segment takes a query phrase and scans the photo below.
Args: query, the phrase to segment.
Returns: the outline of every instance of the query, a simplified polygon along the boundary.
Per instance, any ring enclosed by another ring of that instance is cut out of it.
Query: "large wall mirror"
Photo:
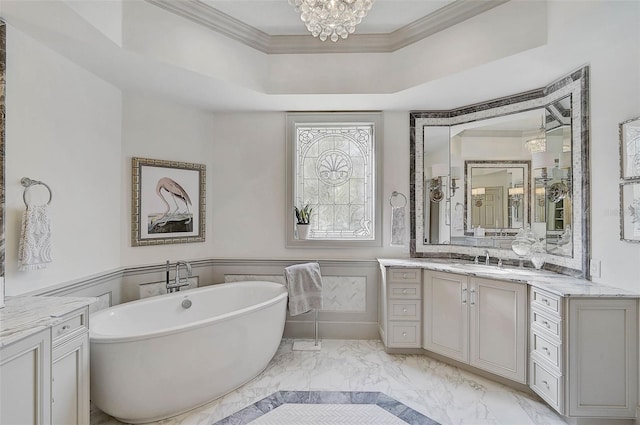
[[[545,247],[547,254],[547,268],[579,276],[588,276],[589,240],[588,187],[588,66],[543,88],[450,111],[411,111],[411,182],[413,190],[411,194],[412,220],[411,257],[478,255],[488,248],[492,256],[508,259],[518,258],[511,250],[511,243],[520,229],[530,228],[535,238]]]

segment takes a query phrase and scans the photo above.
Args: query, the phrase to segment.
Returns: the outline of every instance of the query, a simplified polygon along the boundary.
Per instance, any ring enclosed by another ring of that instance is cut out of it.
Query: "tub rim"
[[[245,313],[262,310],[272,306],[280,302],[288,297],[288,292],[285,285],[276,282],[255,280],[253,281],[229,282],[209,285],[171,294],[166,294],[174,298],[183,298],[185,294],[196,292],[203,292],[209,290],[213,290],[220,286],[235,285],[247,283],[268,283],[269,286],[276,285],[282,288],[282,292],[267,300],[257,304],[252,305],[220,315],[213,316],[200,320],[173,327],[160,329],[155,331],[122,336],[123,335],[105,335],[94,331],[91,326],[92,321],[99,320],[99,316],[105,315],[109,310],[125,308],[130,308],[133,303],[140,304],[144,303],[159,302],[160,300],[154,300],[155,297],[141,299],[116,305],[96,312],[90,316],[89,327],[89,334],[90,344],[107,344],[132,342],[158,338],[182,332],[198,329],[214,323],[224,322],[232,319]]]

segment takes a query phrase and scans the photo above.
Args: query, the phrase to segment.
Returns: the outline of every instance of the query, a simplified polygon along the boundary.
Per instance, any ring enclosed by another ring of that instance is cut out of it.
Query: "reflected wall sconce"
[[[508,193],[509,197],[516,206],[517,206],[522,199],[524,194],[524,188],[522,187],[512,187],[508,188]]]
[[[472,188],[471,192],[473,201],[474,201],[474,205],[477,207],[481,207],[483,203],[485,193],[485,189],[484,187],[481,187],[477,188]]]
[[[431,166],[431,177],[429,186],[430,190],[430,200],[437,203],[445,199],[445,193],[443,189],[446,189],[445,185],[442,181],[449,176],[449,172],[451,172],[451,183],[449,187],[450,197],[455,196],[456,190],[460,187],[456,185],[459,178],[461,167],[451,167],[450,171],[448,164],[439,163]]]

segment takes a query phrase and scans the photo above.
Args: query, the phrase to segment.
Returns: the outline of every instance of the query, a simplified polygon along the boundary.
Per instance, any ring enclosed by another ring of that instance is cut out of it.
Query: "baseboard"
[[[374,322],[324,322],[320,321],[318,325],[318,333],[320,339],[349,339],[372,340],[379,340],[378,329],[378,324]],[[287,321],[285,325],[284,338],[314,338],[314,323],[311,321]]]

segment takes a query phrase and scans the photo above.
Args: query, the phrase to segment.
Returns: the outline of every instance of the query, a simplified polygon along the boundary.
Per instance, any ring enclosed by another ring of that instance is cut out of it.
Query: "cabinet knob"
[[[550,328],[550,326],[548,322],[547,321],[543,321],[542,323],[546,328]]]
[[[544,297],[541,301],[545,304],[549,305],[549,303],[548,299],[545,298]]]
[[[59,332],[60,334],[64,333],[70,329],[70,325],[66,325],[62,326],[62,327]]]
[[[402,292],[402,294],[407,294],[407,290],[405,289],[403,289]]]
[[[407,309],[405,308],[402,309],[403,312],[407,312]]]
[[[407,335],[406,331],[405,333],[404,331],[402,334],[403,337],[406,337]]]
[[[546,355],[550,355],[550,350],[546,347],[542,347],[542,350],[546,352],[548,354]]]
[[[407,275],[404,271],[402,274],[402,278],[405,279],[407,278]]]

